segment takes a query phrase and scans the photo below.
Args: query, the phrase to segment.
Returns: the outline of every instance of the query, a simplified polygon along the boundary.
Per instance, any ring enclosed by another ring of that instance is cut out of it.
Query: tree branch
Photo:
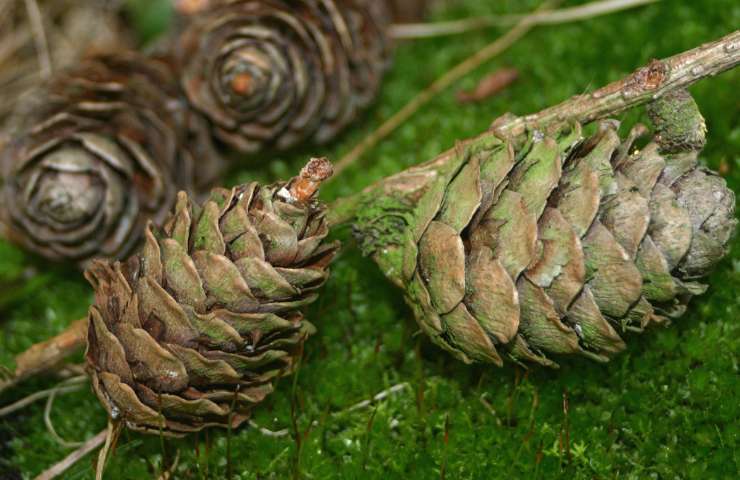
[[[523,133],[529,128],[535,128],[562,121],[575,121],[585,123],[615,115],[634,107],[653,101],[671,91],[687,87],[705,78],[713,76],[736,67],[740,62],[740,29],[727,35],[718,40],[663,60],[653,60],[647,65],[640,68],[627,77],[606,86],[589,94],[575,96],[560,104],[537,113],[521,117],[509,118],[504,117],[493,124],[492,129],[498,134],[515,136]]]
[[[551,25],[577,21],[620,11],[657,2],[661,0],[601,0],[581,5],[564,8],[552,11],[529,14],[493,15],[442,22],[436,22],[397,24],[392,25],[390,29],[391,37],[402,40],[429,38],[466,33],[487,28],[510,26],[525,19],[533,25]]]
[[[35,480],[51,480],[57,478],[78,462],[82,458],[105,442],[108,435],[108,430],[106,429],[96,435],[83,444],[80,448],[58,463],[38,476]]]
[[[36,344],[16,357],[16,368],[9,378],[0,380],[0,393],[9,388],[31,377],[57,368],[67,358],[83,349],[86,341],[87,331],[87,317],[76,321],[60,334],[46,341]]]

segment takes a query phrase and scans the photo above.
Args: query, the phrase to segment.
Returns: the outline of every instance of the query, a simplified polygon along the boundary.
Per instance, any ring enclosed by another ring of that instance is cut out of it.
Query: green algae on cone
[[[329,276],[328,267],[339,246],[325,241],[328,231],[324,206],[313,198],[319,183],[332,172],[327,160],[313,160],[294,180],[265,187],[252,183],[229,189],[217,189],[200,205],[191,201],[185,193],[180,193],[175,211],[161,230],[149,223],[141,251],[123,263],[95,261],[86,275],[95,288],[95,302],[89,313],[87,364],[95,392],[112,419],[121,421],[129,428],[146,432],[178,435],[212,426],[237,427],[249,418],[252,408],[273,390],[273,382],[294,370],[305,340],[315,329],[302,315],[301,308],[316,300],[318,290]]]

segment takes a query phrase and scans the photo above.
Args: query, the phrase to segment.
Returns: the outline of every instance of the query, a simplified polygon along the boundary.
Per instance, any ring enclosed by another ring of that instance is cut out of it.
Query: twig
[[[249,426],[254,429],[258,430],[262,435],[269,437],[278,438],[285,437],[290,435],[290,430],[288,428],[275,431],[262,427],[254,421],[250,419]]]
[[[107,430],[103,430],[94,437],[85,442],[80,448],[72,453],[64,459],[36,477],[35,480],[53,480],[64,473],[82,458],[105,442],[107,436]]]
[[[419,39],[460,34],[488,28],[510,26],[526,18],[534,25],[550,25],[577,21],[633,8],[657,2],[661,0],[604,0],[592,2],[584,5],[559,9],[551,12],[544,12],[527,15],[506,15],[486,16],[443,22],[400,24],[396,24],[391,27],[390,34],[394,39]]]
[[[46,341],[36,344],[16,357],[16,368],[10,378],[0,380],[0,393],[9,388],[31,377],[57,368],[66,358],[82,350],[85,344],[87,332],[87,318],[76,321],[60,334]]]
[[[34,40],[36,47],[42,78],[49,78],[52,72],[52,64],[47,41],[46,35],[40,10],[35,0],[25,0],[26,9],[29,17],[30,25],[34,35]]]
[[[492,128],[499,135],[520,135],[528,129],[557,122],[570,120],[586,123],[618,114],[626,110],[649,102],[661,97],[671,91],[687,87],[702,79],[713,76],[736,67],[740,62],[740,29],[716,41],[712,42],[663,60],[653,60],[647,65],[640,68],[625,78],[610,84],[589,94],[575,96],[555,106],[532,115],[521,117],[508,118],[495,122]]]
[[[61,383],[53,389],[48,397],[44,411],[44,415],[43,416],[45,424],[49,433],[58,444],[65,448],[75,448],[84,444],[84,442],[70,442],[61,437],[56,430],[51,419],[51,413],[56,396],[66,384],[73,383],[78,383],[86,380],[87,376],[83,376],[70,379]]]
[[[335,416],[369,407],[370,406],[375,403],[383,400],[390,396],[410,387],[409,382],[402,382],[378,393],[371,398],[360,402],[342,410],[334,412],[330,415]],[[256,429],[262,434],[268,437],[279,438],[289,436],[291,432],[288,428],[275,431],[262,427],[252,420],[250,420],[249,423],[250,427]],[[320,422],[314,421],[310,426],[317,426]]]
[[[377,394],[371,399],[365,400],[358,403],[352,406],[341,412],[334,413],[336,414],[334,415],[346,412],[350,412],[369,407],[374,403],[381,401],[387,397],[391,395],[399,392],[410,387],[407,381],[393,386]]]
[[[0,409],[0,418],[4,417],[22,409],[35,402],[49,397],[53,394],[63,394],[73,392],[79,390],[82,386],[75,384],[69,385],[60,385],[54,388],[40,391],[33,393],[14,403]],[[81,376],[80,380],[86,378]]]
[[[482,49],[443,75],[415,97],[398,112],[386,121],[375,131],[366,137],[346,155],[335,164],[334,175],[329,182],[336,178],[347,168],[394,131],[411,117],[423,106],[433,99],[442,91],[446,89],[484,63],[490,60],[507,49],[526,34],[534,26],[526,17],[504,35]],[[549,8],[553,2],[547,2],[542,8]]]
[[[170,480],[173,476],[174,472],[179,464],[181,452],[178,448],[176,453],[175,458],[173,462],[158,478],[158,480]]]
[[[103,480],[103,475],[106,465],[108,459],[108,455],[112,445],[116,442],[120,429],[121,423],[109,419],[107,430],[106,428],[105,443],[98,455],[95,480]]]

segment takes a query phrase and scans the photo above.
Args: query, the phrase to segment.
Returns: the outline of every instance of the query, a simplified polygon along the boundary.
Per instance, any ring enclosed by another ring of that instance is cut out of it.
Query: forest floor
[[[687,314],[671,326],[628,337],[628,350],[608,364],[596,364],[584,359],[566,360],[559,371],[463,365],[428,343],[418,330],[400,292],[386,281],[372,261],[359,255],[347,228],[336,235],[346,243],[320,300],[307,314],[320,331],[307,343],[303,365],[296,376],[283,380],[254,417],[258,425],[274,430],[289,429],[287,436],[269,436],[249,427],[231,433],[215,431],[175,441],[124,433],[105,474],[110,480],[156,478],[164,466],[180,455],[174,478],[223,479],[232,471],[234,479],[367,479],[380,478],[431,479],[560,479],[740,479],[740,382],[738,362],[740,347],[740,241],[736,240],[731,254],[709,279],[709,293],[693,301]],[[537,28],[511,49],[443,93],[321,192],[326,200],[353,193],[376,180],[433,157],[461,140],[485,130],[495,118],[507,112],[529,113],[620,78],[651,59],[665,57],[727,34],[740,26],[740,4],[735,0],[666,0],[646,7],[575,24]],[[233,173],[228,183],[291,177],[310,156],[325,155],[336,161],[433,80],[504,32],[494,28],[462,35],[402,43],[375,108],[330,148],[308,148],[286,155],[269,155]],[[31,263],[48,275],[48,280],[0,311],[0,366],[12,367],[13,356],[84,315],[92,298],[91,288],[76,270],[41,263],[6,243],[0,243],[0,279],[16,277]],[[691,90],[708,121],[709,141],[703,159],[709,167],[722,172],[732,189],[740,193],[740,69],[698,84]],[[0,419],[0,479],[31,478],[71,452],[57,443],[44,426],[44,402],[37,403],[12,418]],[[88,387],[56,398],[51,417],[58,433],[67,440],[86,440],[106,427],[106,416]],[[528,12],[541,2],[532,0],[459,0],[432,15],[437,20],[497,13]],[[457,90],[473,88],[481,78],[503,67],[517,68],[520,79],[496,98],[461,106],[454,97]],[[40,378],[0,397],[4,405],[39,389],[52,387],[57,380]],[[91,456],[77,464],[64,479],[92,478]],[[348,408],[396,385],[392,392],[369,408]],[[643,109],[621,116],[624,130],[645,118]],[[163,23],[142,13],[136,17],[145,29]]]

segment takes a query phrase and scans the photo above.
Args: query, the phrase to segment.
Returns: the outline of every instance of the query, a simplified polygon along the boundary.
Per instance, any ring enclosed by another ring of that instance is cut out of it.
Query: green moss
[[[673,152],[690,151],[700,151],[706,143],[706,127],[704,119],[697,104],[687,91],[679,90],[668,94],[647,107],[648,114],[660,138],[661,147],[665,150]]]
[[[145,45],[149,44],[158,38],[162,31],[166,30],[171,24],[173,15],[172,6],[174,2],[167,0],[123,0],[124,10],[130,23],[138,34],[140,42]]]
[[[293,430],[293,417],[300,435],[272,438],[246,428],[229,435],[219,430],[175,442],[129,434],[123,437],[105,477],[113,480],[151,478],[180,450],[177,479],[226,478],[229,462],[235,479],[293,478],[442,478],[482,479],[501,478],[635,479],[652,478],[738,478],[740,421],[738,363],[740,352],[740,240],[729,257],[708,280],[710,292],[694,301],[688,313],[670,327],[628,337],[629,350],[605,366],[582,360],[564,360],[559,371],[464,366],[428,343],[418,331],[399,291],[387,282],[373,262],[360,256],[346,228],[336,234],[348,242],[318,303],[308,313],[320,331],[307,345],[305,361],[297,377],[283,380],[254,418],[264,428]],[[664,57],[728,33],[740,24],[740,9],[734,0],[663,1],[649,7],[579,24],[539,28],[498,59],[454,87],[471,89],[483,76],[502,66],[519,68],[521,80],[497,97],[474,105],[458,106],[451,91],[440,95],[323,192],[327,200],[352,193],[382,177],[431,158],[454,145],[454,141],[480,133],[503,112],[528,113],[616,79],[653,58]],[[501,34],[493,30],[455,37],[402,44],[377,107],[335,145],[270,157],[269,164],[236,170],[229,182],[283,178],[297,171],[310,155],[326,155],[336,160],[432,80]],[[91,290],[76,271],[36,264],[52,279],[1,310],[0,365],[10,366],[13,354],[60,330],[71,321],[83,315],[91,299]],[[691,88],[710,128],[704,158],[714,170],[724,165],[727,182],[740,192],[740,109],[737,100],[740,71],[734,71]],[[14,418],[0,421],[0,472],[18,470],[29,479],[70,452],[55,443],[43,425],[43,404],[36,404]],[[51,418],[62,437],[79,441],[105,428],[105,415],[88,389],[58,397]],[[532,0],[461,0],[435,15],[438,19],[497,12],[527,11],[539,3]],[[33,260],[6,244],[0,244],[0,273],[13,277]],[[348,407],[403,381],[410,386],[368,408],[347,411]],[[40,388],[52,387],[55,381],[39,379],[0,398],[2,405]],[[65,478],[92,479],[90,460],[81,461]],[[623,116],[625,127],[647,118],[641,109]],[[225,456],[230,441],[231,460]]]

